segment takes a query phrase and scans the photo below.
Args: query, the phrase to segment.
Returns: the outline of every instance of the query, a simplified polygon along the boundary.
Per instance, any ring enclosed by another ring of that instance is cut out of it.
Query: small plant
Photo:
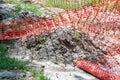
[[[40,38],[39,37],[39,42],[40,44],[44,44],[46,42],[46,38],[44,37]]]
[[[79,40],[81,36],[80,35],[79,33],[76,33],[71,37],[75,40]]]

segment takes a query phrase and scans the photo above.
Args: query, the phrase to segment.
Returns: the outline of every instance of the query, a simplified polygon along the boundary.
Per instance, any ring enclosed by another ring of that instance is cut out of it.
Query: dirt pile
[[[15,41],[12,45],[8,45],[8,54],[22,59],[33,60],[39,60],[37,61],[45,60],[49,60],[55,63],[59,63],[70,64],[72,63],[73,59],[77,58],[89,60],[93,62],[99,61],[100,62],[101,62],[99,58],[99,57],[102,53],[105,54],[105,51],[102,50],[98,47],[100,46],[96,46],[89,37],[89,34],[85,33],[86,32],[80,31],[78,30],[73,27],[68,26],[66,27],[61,26],[61,27],[48,31],[46,31],[38,35],[33,35],[28,37],[24,37],[20,39],[16,40]]]

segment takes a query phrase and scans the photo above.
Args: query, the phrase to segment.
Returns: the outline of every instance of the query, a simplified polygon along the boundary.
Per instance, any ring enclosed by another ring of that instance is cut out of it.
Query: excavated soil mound
[[[42,61],[43,60],[49,60],[57,64],[57,63],[70,64],[72,63],[73,59],[77,58],[89,60],[93,62],[97,62],[95,61],[101,62],[99,58],[99,57],[102,53],[105,54],[106,54],[106,52],[100,49],[98,45],[97,47],[90,38],[88,33],[81,31],[80,31],[74,28],[75,27],[65,26],[61,26],[61,27],[47,31],[44,32],[38,35],[33,35],[28,37],[24,37],[20,39],[15,40],[13,44],[12,45],[8,45],[8,54],[21,59],[34,60]]]

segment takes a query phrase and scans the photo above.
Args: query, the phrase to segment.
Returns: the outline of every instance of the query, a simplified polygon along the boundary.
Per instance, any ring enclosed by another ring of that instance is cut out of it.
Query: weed
[[[79,40],[81,36],[80,35],[79,33],[76,33],[71,37],[75,40]]]
[[[44,37],[41,38],[40,37],[38,42],[41,44],[45,43],[46,42],[46,38]]]

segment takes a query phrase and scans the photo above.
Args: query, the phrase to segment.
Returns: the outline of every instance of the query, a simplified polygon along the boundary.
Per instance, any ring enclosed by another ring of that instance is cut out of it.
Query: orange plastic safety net
[[[102,80],[120,80],[120,75],[115,68],[120,69],[120,62],[119,58],[120,50],[120,43],[119,45],[120,39],[120,14],[119,9],[120,1],[118,0],[93,0],[93,2],[88,5],[82,5],[87,1],[85,0],[74,0],[75,5],[78,1],[80,6],[81,4],[82,6],[78,8],[74,7],[75,8],[71,10],[67,9],[63,12],[61,12],[58,14],[57,15],[57,19],[55,15],[51,15],[51,16],[49,19],[45,16],[41,18],[42,17],[35,16],[37,17],[31,17],[23,18],[12,20],[5,20],[0,22],[0,40],[11,39],[15,39],[29,36],[35,34],[39,34],[47,30],[51,30],[52,29],[57,28],[60,26],[65,26],[70,25],[75,28],[79,30],[87,32],[91,35],[93,35],[93,39],[97,42],[96,44],[100,46],[104,46],[105,50],[107,53],[107,55],[101,55],[100,58],[107,68],[105,69],[102,67],[101,67],[100,63],[92,63],[88,61],[78,59],[74,61],[77,66],[82,69],[87,71],[88,72],[101,79]],[[108,38],[107,42],[103,42],[102,40],[104,35],[106,37]],[[92,3],[95,2],[96,4]],[[107,56],[107,60],[106,58]]]

